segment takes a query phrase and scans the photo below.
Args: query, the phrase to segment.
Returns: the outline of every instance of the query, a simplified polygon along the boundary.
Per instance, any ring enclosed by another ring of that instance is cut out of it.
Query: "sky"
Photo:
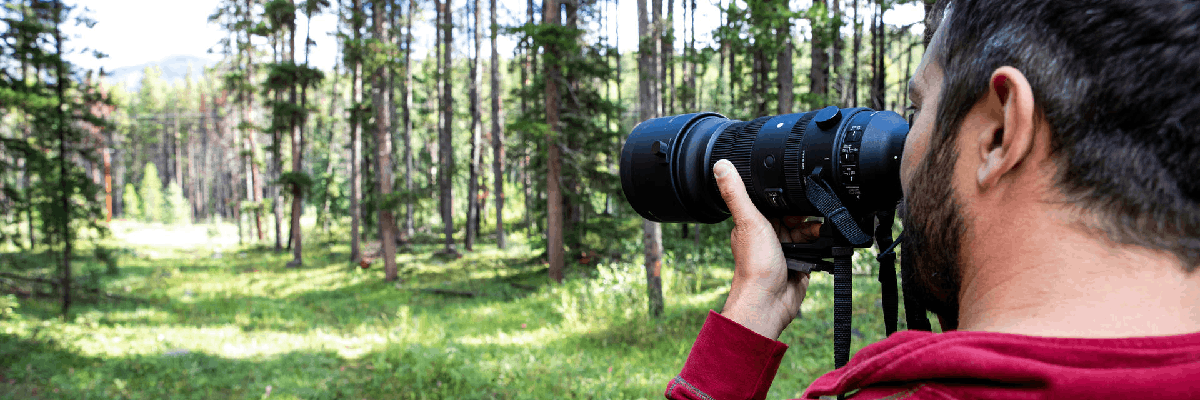
[[[72,56],[72,61],[85,69],[97,69],[102,66],[107,70],[159,61],[172,56],[183,55],[197,57],[215,62],[220,58],[218,42],[229,35],[218,26],[206,21],[217,8],[221,0],[86,0],[76,3],[89,10],[89,16],[97,22],[91,30],[81,26],[70,26],[65,31],[73,37],[70,43],[78,50],[89,48],[105,53],[109,57],[98,60],[90,56],[90,51]],[[336,28],[336,8],[313,18],[311,27],[312,37],[317,44],[311,50],[310,60],[314,66],[327,70],[332,69],[338,56],[338,50],[332,34]],[[619,37],[618,46],[622,52],[635,50],[637,45],[636,0],[620,0],[615,14],[610,11],[602,14],[620,16],[612,20],[609,35]],[[714,0],[699,0],[696,18],[697,45],[711,42],[710,32],[720,24],[720,15]],[[922,17],[921,7],[915,3],[899,6],[885,14],[885,24],[904,25],[919,22]],[[499,24],[514,24],[524,20],[526,0],[499,0]],[[414,52],[418,57],[434,44],[434,30],[428,21],[432,16],[432,10],[425,10],[426,20],[416,26]],[[464,0],[451,0],[456,13],[456,23],[464,23],[469,4]],[[499,46],[501,54],[510,54],[516,42],[501,35]],[[465,50],[467,35],[457,32],[456,41],[460,53]],[[811,1],[793,0],[793,9],[804,9]],[[677,14],[677,32],[682,32],[682,18]],[[298,24],[302,30],[306,23],[304,16],[300,14]],[[483,49],[485,55],[491,53],[485,38]],[[611,10],[612,2],[606,2],[606,11]],[[481,0],[482,7],[487,7],[488,0]],[[683,12],[680,4],[675,13]],[[486,25],[488,17],[485,9],[484,20]]]

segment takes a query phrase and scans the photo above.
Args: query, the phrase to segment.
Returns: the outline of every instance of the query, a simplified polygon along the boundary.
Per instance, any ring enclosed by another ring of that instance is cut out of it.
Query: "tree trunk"
[[[885,9],[881,3],[877,2],[873,7],[875,11],[872,20],[872,37],[873,57],[872,62],[873,76],[871,88],[872,108],[879,110],[883,110],[887,109],[885,94],[886,71],[884,63],[884,59],[886,56],[886,35],[884,29],[883,16]]]
[[[793,73],[792,56],[794,51],[792,41],[790,23],[777,28],[777,36],[783,45],[777,57],[777,85],[778,93],[777,114],[789,114],[793,112]],[[833,0],[836,2],[841,0]]]
[[[493,174],[494,182],[493,186],[496,212],[496,233],[497,247],[502,250],[507,248],[504,226],[503,211],[505,197],[504,193],[503,164],[505,159],[504,138],[504,131],[502,131],[500,94],[502,90],[500,78],[500,60],[498,51],[497,40],[499,27],[497,19],[497,0],[490,0],[490,34],[491,56],[490,84],[491,94],[491,133],[493,152]]]
[[[439,142],[440,160],[443,164],[439,171],[439,179],[441,210],[441,214],[444,226],[445,253],[450,254],[457,254],[453,238],[454,228],[453,212],[452,179],[454,171],[452,134],[453,130],[452,64],[453,32],[453,14],[451,6],[451,0],[444,0],[438,4],[441,8],[442,24],[442,69],[440,75],[443,86],[441,102],[442,118],[443,125],[440,134]]]
[[[350,134],[351,148],[350,167],[351,171],[350,184],[351,248],[350,259],[352,263],[358,264],[362,258],[360,242],[361,212],[360,200],[362,195],[361,186],[362,178],[360,172],[362,143],[360,133],[362,93],[363,89],[362,72],[362,60],[360,56],[354,56],[352,62],[352,101],[350,107]],[[362,22],[356,14],[363,12],[362,0],[353,0],[352,23],[354,46],[359,46],[361,39]]]
[[[274,219],[275,235],[274,252],[278,253],[282,251],[283,247],[283,232],[282,228],[283,210],[283,205],[282,192],[277,185],[272,185],[271,189],[272,197],[272,208]],[[282,132],[277,128],[272,130],[271,135],[271,148],[272,158],[271,156],[270,172],[272,179],[277,180],[281,175],[283,167],[282,152]],[[283,101],[282,91],[274,90],[274,101],[277,104]],[[284,50],[276,50],[273,61],[277,63],[282,61],[284,55],[280,54]],[[277,43],[282,40],[279,38],[273,46],[283,47],[283,43]]]
[[[665,21],[656,22],[662,41],[661,49],[662,65],[662,74],[667,90],[661,92],[667,99],[662,109],[669,114],[675,114],[676,88],[674,57],[674,0],[666,0],[667,16]]]
[[[265,233],[262,221],[262,204],[264,195],[260,170],[255,154],[258,148],[256,141],[257,130],[253,118],[254,100],[257,95],[252,89],[255,71],[253,59],[254,53],[251,48],[252,36],[247,29],[245,41],[242,46],[245,63],[246,85],[241,94],[244,100],[243,117],[243,129],[245,136],[245,163],[249,170],[247,174],[248,183],[247,188],[249,192],[247,196],[254,204],[254,217],[258,240],[265,240]],[[252,21],[252,0],[245,0],[244,21]]]
[[[547,142],[548,155],[547,192],[547,221],[549,278],[558,284],[563,281],[565,255],[563,213],[563,198],[561,190],[561,156],[559,130],[559,97],[558,90],[559,68],[556,63],[545,62],[545,104],[546,120],[550,131]],[[543,24],[558,26],[560,22],[559,4],[557,0],[545,0],[543,10]],[[551,57],[557,55],[557,49],[551,41],[545,45],[545,53]]]
[[[659,116],[658,104],[660,104],[656,87],[658,81],[656,61],[657,57],[654,38],[657,37],[655,30],[651,28],[646,9],[646,0],[638,0],[638,28],[641,44],[639,54],[639,118],[644,121]],[[654,317],[661,315],[663,308],[661,277],[662,236],[660,224],[644,219],[643,224],[644,265],[646,269],[649,313]],[[658,26],[659,14],[657,5],[652,13],[655,22],[654,26]],[[654,0],[655,5],[660,0]]]
[[[395,258],[395,219],[388,201],[384,200],[391,197],[393,183],[391,157],[392,148],[391,133],[391,91],[389,85],[391,71],[387,63],[379,63],[376,69],[373,84],[373,107],[375,114],[376,182],[378,192],[377,209],[379,234],[385,273],[385,281],[391,282],[399,279]],[[384,1],[375,0],[372,6],[373,26],[376,39],[383,43],[388,43]]]
[[[825,37],[827,34],[827,27],[824,20],[824,15],[814,17],[811,22],[812,31],[811,56],[812,61],[810,75],[810,89],[811,93],[819,95],[823,97],[828,94],[828,85],[829,55],[826,48]],[[813,7],[822,10],[826,10],[826,0],[814,0]],[[836,2],[841,0],[832,0]]]
[[[291,192],[292,200],[290,216],[290,241],[294,259],[287,266],[294,267],[302,266],[302,235],[300,221],[303,211],[303,194],[302,187],[297,181],[291,185]],[[303,155],[304,115],[289,115],[291,127],[291,133],[292,173],[296,176],[304,173],[302,165]],[[289,40],[291,48],[289,55],[289,63],[294,65],[296,60],[296,46],[295,42],[296,26],[294,20],[290,26]],[[299,95],[300,109],[305,110],[307,106],[306,91],[306,83],[300,82],[300,91]],[[293,81],[289,94],[289,102],[294,106],[297,102],[297,82]],[[309,38],[305,37],[306,49]],[[307,61],[304,66],[307,67]]]
[[[403,93],[404,103],[402,114],[404,129],[403,139],[404,143],[405,189],[409,199],[406,203],[403,231],[405,237],[411,238],[415,235],[414,220],[414,200],[412,193],[414,184],[413,177],[415,168],[411,141],[413,125],[410,112],[413,105],[412,96],[413,92],[411,47],[413,38],[412,31],[412,22],[416,15],[417,4],[415,0],[409,1],[408,15],[405,20],[404,49],[404,57],[405,73]]]
[[[470,80],[469,90],[471,122],[470,161],[467,199],[468,203],[466,231],[464,239],[464,249],[472,252],[478,232],[479,207],[480,203],[479,192],[480,167],[482,155],[479,83],[480,79],[479,75],[481,44],[482,39],[480,27],[481,23],[481,14],[479,6],[479,0],[473,0],[472,4],[474,17],[473,35],[472,39],[474,46],[469,68]]]
[[[844,44],[840,32],[843,15],[841,6],[842,0],[835,0],[831,3],[834,17],[830,31],[832,34],[832,74],[836,76],[834,87],[838,97],[839,107],[846,107],[849,103],[846,77],[843,70],[844,62],[843,48]]]
[[[524,202],[523,225],[528,236],[532,235],[533,221],[531,217],[532,213],[532,195],[529,171],[530,149],[525,149],[521,162],[522,180],[522,190]],[[526,87],[530,86],[532,76],[536,70],[536,53],[535,44],[530,40],[526,45],[525,50],[524,65],[521,71],[521,83]],[[526,0],[526,6],[527,14],[526,25],[531,26],[535,23],[534,0]],[[529,102],[522,96],[520,105],[523,115],[529,108]],[[528,133],[523,132],[523,137]]]
[[[72,287],[72,267],[71,260],[73,253],[72,233],[70,229],[71,213],[71,190],[68,177],[67,136],[67,112],[64,108],[66,101],[66,84],[60,84],[67,81],[67,65],[64,52],[62,35],[59,27],[66,12],[60,0],[56,0],[54,4],[54,23],[55,53],[59,62],[55,66],[57,75],[55,80],[60,83],[55,85],[58,103],[55,108],[58,113],[59,164],[60,204],[63,211],[61,231],[64,246],[61,255],[62,269],[61,274],[62,304],[61,312],[64,319],[67,319],[72,301],[71,293]]]
[[[852,63],[849,86],[850,92],[850,107],[858,107],[859,95],[858,97],[859,79],[859,55],[861,51],[861,45],[862,35],[861,30],[862,26],[859,19],[859,9],[860,7],[859,0],[854,0],[853,6],[854,10],[853,15],[853,23],[854,29],[851,59]]]

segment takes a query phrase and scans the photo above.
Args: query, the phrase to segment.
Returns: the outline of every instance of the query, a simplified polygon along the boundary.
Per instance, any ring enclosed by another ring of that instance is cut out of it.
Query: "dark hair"
[[[1169,252],[1176,256],[1189,274],[1200,265],[1200,3],[1194,0],[1093,0],[1089,1],[1045,0],[954,0],[946,9],[937,50],[932,56],[945,72],[934,137],[935,144],[950,143],[969,110],[985,95],[991,74],[1000,66],[1014,66],[1029,79],[1039,114],[1051,127],[1051,154],[1057,165],[1056,183],[1064,199],[1080,210],[1086,210],[1085,227],[1102,233],[1113,242]]]

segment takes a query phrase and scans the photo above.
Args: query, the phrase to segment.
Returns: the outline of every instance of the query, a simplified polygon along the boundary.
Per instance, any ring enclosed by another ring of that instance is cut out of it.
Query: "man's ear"
[[[1034,142],[1035,128],[1034,120],[1035,106],[1030,83],[1020,71],[1012,67],[1005,66],[997,69],[991,76],[983,104],[989,109],[983,111],[988,115],[994,129],[987,129],[979,133],[977,147],[981,161],[978,172],[977,182],[981,190],[995,186],[1000,179],[1011,171],[1029,156]]]

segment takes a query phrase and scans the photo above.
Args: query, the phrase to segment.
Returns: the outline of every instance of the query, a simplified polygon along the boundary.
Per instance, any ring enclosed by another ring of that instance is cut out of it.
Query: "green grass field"
[[[167,228],[115,223],[111,245],[119,248],[120,272],[112,276],[97,272],[101,267],[85,256],[77,263],[80,277],[121,299],[93,295],[76,304],[71,320],[61,321],[57,299],[0,296],[0,398],[125,399],[540,399],[559,398],[624,399],[661,398],[667,382],[678,373],[709,309],[721,309],[732,273],[727,246],[713,246],[699,255],[671,253],[664,268],[665,314],[656,320],[648,316],[640,255],[570,267],[565,285],[549,284],[545,267],[527,246],[519,244],[504,252],[487,242],[458,260],[438,258],[436,245],[416,245],[398,256],[402,283],[385,283],[379,261],[367,271],[349,264],[347,243],[306,241],[305,267],[285,269],[290,253],[277,254],[264,247],[238,247],[232,226]],[[768,398],[796,398],[813,379],[832,368],[832,278],[816,274],[803,309],[804,318],[793,323],[780,339],[790,346]],[[883,337],[878,283],[869,275],[855,278],[855,350]],[[3,254],[4,270],[17,270],[30,277],[53,271],[50,256]],[[444,291],[472,292],[473,298]]]

